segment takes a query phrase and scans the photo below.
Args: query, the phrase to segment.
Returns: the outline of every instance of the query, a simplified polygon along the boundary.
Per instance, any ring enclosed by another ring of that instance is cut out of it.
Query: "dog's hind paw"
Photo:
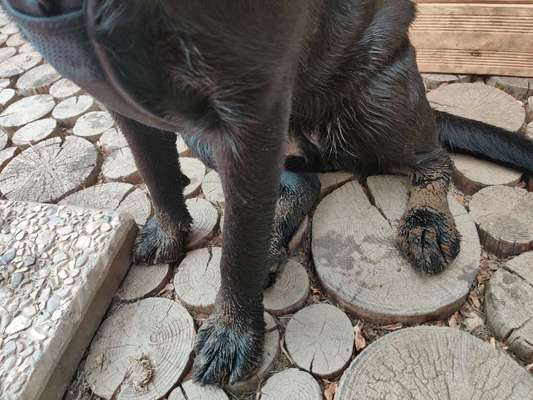
[[[262,352],[265,330],[264,320],[250,323],[250,318],[245,317],[230,321],[225,318],[217,318],[215,314],[206,321],[198,332],[196,346],[196,356],[193,367],[193,379],[200,384],[208,384],[220,386],[231,385],[248,378],[260,365],[262,358]]]
[[[411,209],[405,214],[400,222],[398,233],[400,248],[416,269],[431,274],[439,273],[445,270],[447,266],[452,262],[459,253],[460,249],[460,234],[457,230],[453,218],[449,212],[441,212],[427,207]]]
[[[136,238],[133,256],[133,262],[137,264],[163,264],[176,262],[181,260],[185,255],[186,245],[186,241],[189,231],[188,225],[185,229],[174,228],[168,230],[172,233],[167,233],[161,226],[157,218],[151,217],[141,229]]]

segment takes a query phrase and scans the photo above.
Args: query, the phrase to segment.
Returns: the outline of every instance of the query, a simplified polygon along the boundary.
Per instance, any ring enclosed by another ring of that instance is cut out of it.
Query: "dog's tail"
[[[531,173],[533,173],[533,141],[525,135],[514,133],[498,127],[435,110],[437,124],[439,131],[440,141],[449,151],[472,155]]]

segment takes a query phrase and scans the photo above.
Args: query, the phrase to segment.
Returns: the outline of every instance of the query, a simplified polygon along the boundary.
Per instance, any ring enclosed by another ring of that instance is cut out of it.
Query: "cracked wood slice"
[[[113,119],[107,111],[92,111],[80,117],[76,122],[73,129],[73,134],[94,141],[98,140],[102,133],[113,127],[114,123]]]
[[[423,326],[401,330],[388,334],[374,342],[355,358],[340,380],[335,396],[335,400],[354,400],[371,399],[404,400],[451,399],[520,400],[533,398],[533,380],[528,373],[504,352],[461,330],[447,327]]]
[[[224,194],[222,185],[221,180],[219,174],[215,170],[211,170],[210,172],[206,174],[203,180],[201,185],[203,194],[204,194],[207,200],[216,205],[224,205]]]
[[[73,127],[78,119],[84,114],[96,108],[95,101],[91,96],[85,95],[73,96],[66,99],[57,104],[52,112],[52,117],[58,121],[62,126]]]
[[[312,226],[312,252],[318,277],[326,291],[342,304],[345,309],[362,318],[385,324],[398,322],[415,323],[448,317],[462,305],[479,270],[480,250],[479,240],[475,225],[463,206],[458,203],[452,194],[448,194],[448,202],[458,230],[462,234],[461,250],[458,256],[443,273],[435,275],[419,274],[397,247],[397,224],[407,206],[408,194],[408,179],[402,176],[383,176],[368,177],[367,184],[374,206],[370,201],[361,185],[356,182],[349,182],[322,200],[315,213]]]
[[[194,343],[195,332],[193,320],[184,307],[170,300],[161,298],[149,298],[130,304],[126,304],[113,311],[102,323],[90,347],[85,366],[87,382],[94,394],[109,400],[158,400],[170,392],[184,375],[189,365]]]
[[[293,260],[289,259],[287,263],[283,264],[279,269],[274,284],[266,289],[264,293],[264,303],[265,309],[275,315],[283,315],[291,313],[302,307],[304,305],[309,293],[310,287],[309,279],[305,268],[299,263]]]
[[[322,393],[319,383],[308,373],[295,368],[291,368],[275,374],[269,378],[261,389],[260,396],[260,400],[323,400]]]
[[[189,380],[185,382],[179,387],[173,390],[169,396],[168,395],[168,400],[229,400],[228,396],[227,396],[223,390],[215,386],[203,386],[194,382]]]
[[[16,84],[16,88],[21,95],[28,96],[38,94],[46,94],[50,85],[61,78],[61,76],[50,64],[44,64],[31,69],[24,73],[18,80]]]
[[[474,195],[469,203],[470,213],[478,227],[481,242],[486,250],[500,256],[516,255],[533,249],[533,194],[521,188],[504,186],[491,186],[481,190]]]
[[[102,166],[102,174],[107,181],[125,181],[133,183],[138,183],[141,181],[133,155],[128,147],[117,149],[107,157],[106,157]]]
[[[354,174],[347,172],[342,171],[340,172],[334,172],[322,173],[318,174],[321,185],[321,197],[325,196],[343,184],[355,178]]]
[[[67,205],[73,205],[85,208],[102,209],[110,209],[128,213],[132,215],[138,225],[144,224],[151,213],[151,204],[145,193],[141,190],[128,183],[118,182],[110,182],[92,186],[74,193],[61,200],[58,204]]]
[[[204,164],[199,160],[195,158],[189,157],[182,157],[178,160],[180,161],[181,172],[185,175],[190,179],[190,183],[183,190],[183,194],[185,198],[189,198],[197,195],[200,189],[203,180],[206,173],[206,168]]]
[[[492,76],[486,81],[490,85],[496,87],[506,92],[516,98],[520,100],[525,100],[529,96],[533,95],[533,78],[525,78],[506,76]]]
[[[498,338],[506,342],[512,352],[528,363],[533,363],[533,252],[528,252],[507,261],[503,267],[496,271],[490,280],[486,291],[485,304],[488,325]]]
[[[2,47],[4,48],[0,48],[0,63],[14,56],[16,53],[17,52],[15,48],[9,47]]]
[[[492,162],[476,158],[468,155],[458,154],[449,154],[454,164],[454,182],[463,193],[471,195],[483,188],[488,186],[499,185],[515,186],[519,183],[523,174],[521,171],[496,164]]]
[[[97,144],[104,153],[109,154],[116,150],[123,148],[128,147],[128,143],[123,135],[119,130],[115,128],[111,128],[104,132],[98,141]]]
[[[51,112],[55,105],[53,97],[49,95],[35,95],[33,96],[23,98],[13,103],[4,110],[0,115],[0,127],[12,132],[29,123],[46,116]]]
[[[42,59],[41,55],[37,52],[27,53],[19,54],[9,58],[4,61],[0,63],[0,78],[11,78],[20,75],[29,70],[40,63]]]
[[[10,88],[5,88],[7,89],[2,89],[0,92],[0,105],[4,107],[10,105],[16,98],[16,94],[15,90]]]
[[[57,125],[56,121],[50,117],[43,119],[31,122],[19,129],[13,134],[12,139],[13,144],[24,147],[37,143],[54,135],[56,131]]]
[[[432,107],[438,110],[480,121],[506,129],[510,131],[518,131],[524,123],[525,119],[525,111],[521,103],[517,100],[503,91],[482,83],[479,82],[475,83],[459,83],[442,86],[428,93],[427,97]]]
[[[6,45],[12,47],[18,47],[26,43],[27,43],[22,34],[18,32],[18,29],[17,29],[6,41]]]
[[[49,94],[58,99],[64,99],[77,94],[81,92],[81,88],[71,81],[67,79],[63,78],[56,82],[50,87]]]
[[[9,22],[9,23],[5,25],[0,28],[0,33],[10,35],[14,35],[14,36],[18,35],[20,36],[17,25],[13,22]],[[11,39],[13,36],[10,37],[10,38]]]
[[[354,331],[349,318],[338,308],[329,304],[314,304],[299,311],[293,315],[287,325],[285,333],[285,342],[288,353],[297,366],[315,375],[326,378],[335,376],[343,370],[349,362],[352,355],[354,344]]]
[[[64,140],[58,137],[54,137],[43,141],[25,150],[9,162],[0,175],[0,191],[10,200],[41,202],[55,202],[83,186],[95,175],[97,160],[97,153],[94,145],[83,139],[75,137],[68,137]]]
[[[275,360],[280,352],[280,334],[276,322],[272,316],[265,312],[264,315],[265,326],[266,332],[263,347],[263,358],[261,364],[258,369],[252,377],[244,381],[239,382],[233,385],[228,386],[228,389],[234,392],[247,392],[256,391],[272,368]]]
[[[218,221],[218,213],[215,207],[211,203],[204,199],[200,198],[195,198],[186,200],[186,205],[193,220],[191,231],[188,238],[187,249],[191,250],[201,246],[212,237],[216,225]]]
[[[180,264],[174,277],[173,281],[176,294],[182,304],[183,304],[190,310],[199,313],[211,313],[214,307],[215,300],[221,284],[220,267],[220,263],[222,252],[221,247],[214,247],[210,248],[204,248],[188,252],[186,256]]]
[[[122,301],[130,302],[144,298],[158,293],[169,282],[172,270],[169,264],[158,264],[156,265],[132,265],[117,293],[117,297]]]
[[[18,53],[20,54],[32,52],[35,52],[35,48],[33,47],[31,43],[25,43],[18,48]]]

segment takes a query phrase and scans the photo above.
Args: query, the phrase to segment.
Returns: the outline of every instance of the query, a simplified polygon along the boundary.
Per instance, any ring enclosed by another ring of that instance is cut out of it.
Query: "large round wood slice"
[[[46,118],[29,123],[16,131],[12,137],[12,142],[16,145],[23,147],[25,147],[31,144],[34,144],[50,137],[56,132],[57,124],[55,120],[51,118]]]
[[[435,89],[441,85],[445,84],[464,82],[468,82],[469,76],[465,75],[441,74],[421,74],[423,79],[424,87],[425,85],[426,90],[431,90]]]
[[[502,256],[516,255],[524,252],[533,249],[533,193],[528,192],[524,189],[504,186],[491,186],[481,190],[474,195],[469,203],[470,213],[478,227],[481,241],[485,249],[495,254]]]
[[[11,32],[5,32],[11,35],[6,42],[6,45],[12,47],[18,47],[26,43],[27,43],[22,34],[18,32],[18,28],[17,30],[15,25],[15,27],[12,26],[8,28]]]
[[[523,174],[521,171],[503,166],[484,160],[479,159],[468,155],[458,154],[450,154],[454,164],[454,182],[463,193],[471,195],[483,188],[483,187],[495,185],[504,185],[513,186],[518,184]]]
[[[0,175],[0,191],[10,200],[41,202],[54,202],[69,194],[85,184],[95,173],[97,158],[96,148],[89,142],[83,139],[74,137],[68,137],[64,140],[58,137],[54,137],[38,143],[34,146],[27,149],[17,156],[5,167]]]
[[[511,96],[504,92],[491,86],[478,82],[476,83],[461,83],[442,86],[428,93],[427,97],[433,108],[463,117],[480,121],[512,131],[518,131],[524,123],[525,117],[525,111],[520,102]]]
[[[132,265],[121,286],[117,294],[118,298],[122,301],[126,301],[128,302],[138,300],[155,294],[161,290],[166,285],[170,279],[172,268],[167,264],[159,264],[157,265]]]
[[[80,136],[88,139],[92,141],[98,140],[102,133],[114,126],[114,122],[110,114],[105,111],[95,111],[85,114],[76,121],[73,130],[74,135]]]
[[[2,62],[14,56],[16,53],[17,52],[15,48],[9,47],[2,47],[4,48],[0,48],[0,62]]]
[[[322,173],[318,174],[321,185],[321,196],[324,196],[340,186],[345,183],[355,178],[355,177],[352,173],[346,172],[340,171],[342,172],[336,172]]]
[[[215,170],[211,170],[210,172],[205,175],[201,184],[202,190],[207,200],[214,204],[219,205],[224,205],[224,194],[222,185],[221,180],[219,174]]]
[[[32,69],[24,73],[17,81],[16,88],[21,95],[26,96],[48,93],[48,89],[50,85],[61,78],[61,76],[50,64],[43,64]]]
[[[201,246],[212,237],[214,229],[218,221],[218,213],[215,207],[211,203],[204,199],[200,198],[195,198],[186,200],[186,205],[193,220],[193,224],[188,238],[187,249],[194,249]]]
[[[187,381],[173,391],[172,391],[167,400],[229,400],[228,396],[227,396],[223,390],[217,387],[213,386],[202,386],[192,381]]]
[[[287,351],[294,362],[298,367],[321,377],[331,377],[336,375],[346,367],[352,355],[354,344],[354,330],[349,318],[337,307],[327,304],[313,304],[294,314],[287,325],[285,333],[285,342]]]
[[[220,270],[219,270],[222,251],[220,247],[213,247],[211,248],[203,248],[189,252],[180,264],[174,277],[174,286],[177,297],[183,305],[194,312],[209,313],[213,310],[215,299],[221,284]]]
[[[360,400],[364,399],[395,400],[461,399],[508,400],[521,400],[533,398],[533,380],[527,372],[502,351],[461,330],[452,328],[423,326],[405,329],[386,335],[373,343],[357,356],[341,378],[335,396],[335,400]]]
[[[263,349],[263,358],[260,366],[256,372],[255,375],[248,379],[229,386],[228,389],[234,392],[248,392],[257,390],[264,379],[271,369],[280,351],[280,335],[274,318],[269,314],[265,312],[264,314],[264,318],[266,325],[266,331]]]
[[[2,150],[0,150],[0,172],[15,155],[17,152],[18,148],[16,147],[9,147]],[[0,188],[0,192],[1,194],[1,190]]]
[[[181,172],[185,175],[190,179],[190,183],[183,190],[183,195],[188,198],[195,196],[199,191],[203,180],[206,173],[206,169],[204,164],[199,160],[195,158],[189,157],[181,157],[180,162]]]
[[[29,70],[41,62],[42,58],[40,54],[36,52],[32,52],[30,53],[18,54],[0,63],[0,78],[9,78],[17,76]]]
[[[95,394],[109,400],[158,400],[164,396],[179,382],[188,367],[194,343],[194,321],[183,306],[164,298],[148,298],[132,304],[127,304],[112,312],[100,327],[92,343],[85,365],[87,383]]]
[[[528,363],[533,363],[533,252],[528,252],[510,260],[491,277],[486,293],[485,305],[488,325],[498,338],[507,342],[511,351]]]
[[[93,97],[86,95],[79,96],[74,96],[61,101],[54,109],[51,116],[56,119],[61,125],[68,127],[73,127],[78,119],[84,114],[95,108],[95,103]]]
[[[456,311],[463,304],[479,268],[480,244],[474,223],[463,207],[449,194],[448,201],[458,229],[462,236],[461,252],[442,274],[430,275],[419,273],[401,253],[397,245],[397,224],[407,206],[408,194],[408,181],[406,177],[394,176],[376,176],[368,178],[367,182],[370,193],[376,206],[372,205],[360,184],[356,182],[349,182],[326,197],[319,205],[314,215],[312,231],[312,251],[318,277],[326,290],[349,311],[363,318],[382,323],[392,323],[396,322],[415,323],[444,318]]]
[[[4,149],[6,146],[9,138],[7,134],[8,133],[1,129],[0,130],[0,150]]]
[[[264,305],[266,310],[276,315],[282,315],[291,313],[303,306],[308,296],[310,288],[309,278],[305,269],[301,264],[289,258],[288,262],[280,267],[273,285],[266,289],[264,293]]]
[[[13,102],[16,98],[16,94],[15,90],[10,88],[5,88],[7,89],[2,89],[0,92],[0,105],[3,107],[7,106]]]
[[[320,384],[308,373],[295,368],[291,368],[278,373],[268,379],[260,392],[260,400],[323,400]]]
[[[4,110],[0,115],[0,126],[7,130],[14,131],[30,122],[31,122],[46,116],[51,112],[55,105],[53,97],[49,95],[33,95],[35,96],[26,97],[13,103]]]
[[[74,83],[67,79],[63,78],[56,82],[50,87],[49,94],[58,99],[64,99],[77,94],[81,92],[81,88],[80,88]]]
[[[533,95],[533,79],[529,78],[524,78],[505,76],[493,76],[488,79],[487,83],[504,91],[508,93],[514,97],[520,100],[525,100],[529,96]]]
[[[125,181],[135,183],[140,183],[140,178],[136,164],[130,149],[126,147],[116,150],[107,157],[106,158],[102,166],[102,172],[105,179],[109,181]]]
[[[116,150],[127,147],[128,143],[120,131],[115,128],[111,128],[103,133],[99,140],[98,139],[97,145],[101,148],[104,153],[109,154]]]
[[[134,219],[138,225],[144,225],[152,213],[152,207],[151,202],[144,190],[138,188],[126,196],[126,198],[122,201],[117,209],[118,212],[130,214]]]

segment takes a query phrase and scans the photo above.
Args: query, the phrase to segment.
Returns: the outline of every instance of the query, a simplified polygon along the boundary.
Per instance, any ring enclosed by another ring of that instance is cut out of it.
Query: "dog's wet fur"
[[[272,267],[283,258],[283,248],[317,199],[321,188],[315,172],[346,170],[363,175],[384,173],[400,169],[409,171],[412,188],[408,207],[398,229],[399,247],[420,273],[441,273],[460,252],[460,237],[447,204],[452,164],[444,148],[474,154],[533,172],[533,142],[488,125],[431,110],[415,60],[415,52],[408,38],[408,29],[415,16],[415,6],[408,0],[383,1],[371,0],[219,0],[215,1],[157,0],[102,0],[98,12],[98,40],[111,54],[125,86],[148,109],[181,127],[180,131],[194,154],[220,173],[226,198],[223,253],[221,264],[222,281],[214,312],[198,333],[193,379],[203,384],[229,385],[249,377],[260,363],[264,333],[262,294]],[[153,200],[155,215],[144,227],[138,237],[134,257],[140,263],[178,262],[185,254],[185,242],[192,222],[181,191],[188,181],[181,173],[174,135],[113,114],[127,140]],[[63,12],[61,1],[13,1],[22,10],[32,14],[34,2],[40,4],[40,14]],[[298,154],[285,156],[288,141],[298,146]],[[68,0],[66,8],[71,9],[79,0]]]

